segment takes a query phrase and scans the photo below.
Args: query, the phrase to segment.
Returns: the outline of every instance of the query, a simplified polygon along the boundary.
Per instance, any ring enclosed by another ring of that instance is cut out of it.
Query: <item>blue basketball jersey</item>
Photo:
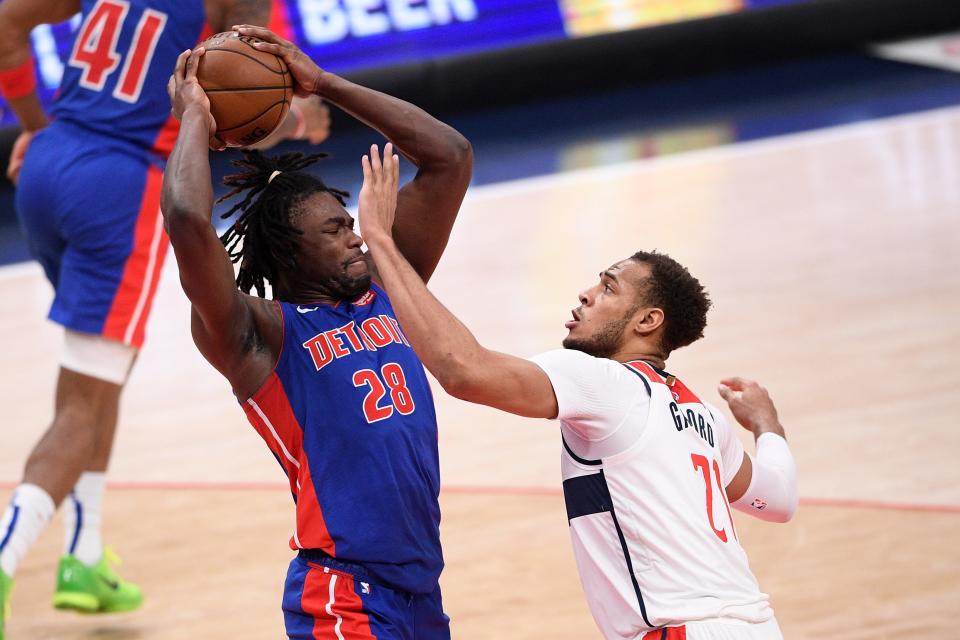
[[[342,302],[336,305],[278,303],[283,313],[284,345],[274,373],[244,405],[249,420],[262,436],[287,475],[298,513],[291,548],[317,549],[338,560],[360,565],[371,580],[412,593],[432,593],[443,566],[440,540],[438,432],[432,395],[423,367],[400,328],[386,293],[376,285],[356,302]]]
[[[165,89],[179,53],[196,45],[205,25],[204,3],[200,0],[82,0],[82,22],[77,32],[53,109],[54,116],[95,132],[168,155],[175,139],[176,127],[170,116],[170,101]]]

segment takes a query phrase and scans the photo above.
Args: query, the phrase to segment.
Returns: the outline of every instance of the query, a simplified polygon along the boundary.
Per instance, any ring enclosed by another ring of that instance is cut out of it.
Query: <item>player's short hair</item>
[[[654,250],[650,252],[640,251],[631,256],[632,260],[649,266],[652,274],[642,284],[639,293],[644,299],[644,304],[658,307],[663,310],[665,318],[661,345],[667,354],[676,349],[690,344],[702,337],[707,323],[706,318],[707,312],[712,304],[706,291],[699,281],[683,266],[669,256]]]
[[[265,296],[265,282],[275,283],[279,271],[289,272],[297,268],[296,257],[299,237],[303,233],[291,223],[303,202],[310,196],[319,192],[329,193],[344,206],[349,193],[328,186],[318,177],[301,170],[327,155],[323,153],[308,155],[298,152],[269,157],[256,150],[244,150],[242,159],[232,161],[243,172],[227,176],[223,180],[223,184],[234,188],[216,201],[222,202],[246,191],[242,200],[232,206],[221,218],[227,219],[240,210],[240,215],[220,238],[232,262],[240,264],[236,282],[239,289],[249,293],[253,287],[261,298]]]

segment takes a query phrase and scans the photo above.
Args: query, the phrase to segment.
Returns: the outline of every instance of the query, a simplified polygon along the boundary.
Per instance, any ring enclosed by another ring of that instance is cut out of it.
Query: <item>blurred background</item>
[[[274,0],[271,29],[296,43],[326,69],[408,100],[453,123],[471,139],[477,151],[476,184],[481,184],[681,152],[956,104],[960,95],[960,32],[960,3],[935,0]],[[41,95],[48,102],[54,98],[78,19],[37,28],[32,35]],[[9,182],[0,179],[0,264],[27,259],[17,232]],[[356,156],[358,123],[333,110],[333,135],[324,148],[342,160],[344,151]],[[0,164],[5,164],[17,132],[15,117],[0,100]],[[352,162],[334,161],[324,171],[331,183],[357,188],[358,179]],[[232,155],[213,154],[216,175],[222,174]],[[288,142],[280,150],[299,147]]]
[[[422,105],[463,132],[475,147],[474,181],[431,289],[490,347],[526,356],[556,347],[576,296],[605,266],[643,247],[673,254],[707,285],[715,302],[706,339],[672,356],[669,368],[711,403],[721,404],[713,389],[721,377],[738,373],[763,380],[777,401],[800,470],[802,506],[793,523],[773,526],[737,516],[741,539],[788,638],[960,638],[954,614],[960,598],[960,430],[960,272],[955,257],[960,249],[960,2],[944,0],[275,0],[271,26],[330,70]],[[144,349],[125,394],[107,504],[107,536],[129,557],[123,575],[141,583],[149,596],[144,611],[107,620],[64,618],[48,606],[61,530],[51,526],[18,574],[9,638],[275,638],[292,511],[275,463],[244,419],[223,380],[200,358],[190,340],[187,309],[172,257],[166,263]],[[559,487],[556,429],[454,401],[435,388],[440,427],[446,569],[442,580],[455,638],[570,640],[597,637],[573,568]],[[51,290],[29,257],[15,217],[12,185],[0,178],[0,265],[0,403],[7,411],[0,455],[0,501],[6,501],[32,445],[48,421],[61,334],[44,319]],[[327,184],[359,191],[359,157],[379,136],[333,109],[332,136],[319,147],[333,156],[318,166]],[[56,92],[75,21],[36,29],[32,36],[38,75],[48,101]],[[0,102],[0,166],[17,134],[11,115]],[[237,151],[210,154],[216,176],[224,175]],[[305,142],[283,142],[274,151],[305,149]]]

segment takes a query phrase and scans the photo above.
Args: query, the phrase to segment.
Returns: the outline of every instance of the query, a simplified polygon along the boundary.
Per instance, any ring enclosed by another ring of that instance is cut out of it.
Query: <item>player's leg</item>
[[[42,266],[52,285],[56,288],[59,277],[62,256],[66,243],[58,228],[55,193],[49,186],[49,176],[54,175],[63,167],[54,166],[58,159],[57,149],[48,131],[44,131],[36,136],[27,154],[16,193],[18,216],[32,255]],[[15,489],[9,504],[0,518],[0,640],[4,637],[5,621],[9,614],[9,605],[14,573],[29,548],[50,521],[56,508],[54,500],[44,488],[33,484],[23,483]]]
[[[119,153],[90,168],[96,175],[114,175],[125,188],[112,192],[105,203],[102,195],[79,206],[75,204],[66,229],[70,244],[62,262],[61,283],[49,317],[73,330],[67,332],[64,368],[116,385],[115,402],[103,406],[93,426],[92,441],[82,457],[75,458],[81,463],[66,505],[64,551],[59,567],[54,606],[92,612],[126,611],[138,607],[143,598],[138,588],[117,578],[108,565],[114,560],[101,540],[101,515],[107,469],[116,430],[119,394],[144,338],[144,333],[168,244],[159,213],[161,171],[143,158]],[[88,215],[90,210],[101,211],[97,216]]]
[[[102,509],[106,482],[106,474],[116,429],[120,394],[137,353],[132,347],[91,334],[83,334],[67,330],[61,374],[61,384],[68,380],[79,380],[80,388],[92,385],[103,386],[113,391],[108,401],[97,408],[97,414],[91,429],[91,442],[88,446],[88,453],[80,461],[81,467],[64,502],[64,553],[90,566],[95,566],[102,558],[103,546],[101,538]]]
[[[24,484],[16,492],[8,512],[36,512],[29,536],[6,548],[7,566],[15,569],[19,559],[10,560],[10,549],[17,548],[20,559],[53,513],[51,508],[73,489],[84,512],[73,509],[67,520],[71,528],[58,580],[59,605],[90,611],[91,598],[76,599],[73,594],[85,590],[93,591],[97,611],[128,609],[140,604],[139,590],[115,578],[99,539],[99,514],[103,491],[102,477],[80,475],[86,471],[101,472],[106,468],[115,429],[120,390],[140,344],[166,247],[159,216],[160,172],[145,157],[73,137],[53,125],[33,142],[24,165],[17,194],[18,210],[32,247],[39,245],[59,261],[52,269],[42,252],[35,251],[57,292],[49,317],[68,329],[63,364],[57,392],[57,417],[30,457]],[[69,552],[74,543],[88,551],[85,563]],[[111,588],[106,592],[86,588],[85,583]],[[52,238],[61,243],[54,248]]]
[[[413,607],[415,626],[415,640],[450,640],[450,621],[448,616],[444,613],[440,587],[439,584],[431,594],[414,596]]]
[[[97,425],[103,420],[115,419],[120,390],[119,385],[66,369],[61,368],[57,389],[53,422],[35,446],[26,463],[22,483],[18,486],[3,518],[2,535],[0,550],[0,566],[8,577],[12,577],[29,549],[52,517],[55,508],[71,490],[94,451],[98,436]]]

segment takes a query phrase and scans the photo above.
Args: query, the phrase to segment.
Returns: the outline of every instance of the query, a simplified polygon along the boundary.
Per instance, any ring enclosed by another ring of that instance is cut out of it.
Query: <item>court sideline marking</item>
[[[197,491],[210,492],[221,491],[225,492],[264,491],[289,492],[289,485],[282,483],[263,482],[255,483],[233,482],[109,482],[107,489],[118,491]],[[960,515],[960,504],[932,504],[849,498],[833,498],[807,497],[800,499],[800,506],[855,509],[869,509],[893,511],[939,513]],[[441,494],[468,495],[547,496],[555,497],[563,495],[560,488],[537,486],[503,486],[451,485],[441,488]],[[8,481],[0,482],[0,490],[13,490],[18,483]]]

